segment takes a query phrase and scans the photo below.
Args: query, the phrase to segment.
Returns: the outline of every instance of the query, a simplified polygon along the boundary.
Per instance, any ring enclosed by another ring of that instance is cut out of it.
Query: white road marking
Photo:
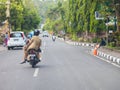
[[[36,68],[34,73],[33,77],[37,77],[38,76],[39,68]]]
[[[43,44],[44,48],[46,46],[46,42],[44,42]]]

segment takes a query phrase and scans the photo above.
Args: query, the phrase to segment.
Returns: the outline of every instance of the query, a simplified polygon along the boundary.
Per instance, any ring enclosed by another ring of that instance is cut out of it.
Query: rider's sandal
[[[26,63],[26,61],[28,60],[25,59],[24,61],[19,64],[22,64]]]

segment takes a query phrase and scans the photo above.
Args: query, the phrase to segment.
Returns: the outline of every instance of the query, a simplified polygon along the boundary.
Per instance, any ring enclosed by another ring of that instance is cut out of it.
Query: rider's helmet
[[[34,32],[34,35],[37,36],[40,34],[40,31],[36,29]]]

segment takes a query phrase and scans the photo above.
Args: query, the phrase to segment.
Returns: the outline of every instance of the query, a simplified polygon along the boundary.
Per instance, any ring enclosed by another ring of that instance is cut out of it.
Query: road
[[[120,68],[114,66],[88,53],[88,50],[91,48],[86,47],[74,46],[67,44],[64,42],[57,39],[56,42],[52,42],[51,38],[45,37],[43,38],[42,39],[42,61],[38,64],[37,64],[36,68],[31,68],[31,67],[28,62],[22,65],[19,63],[22,61],[23,57],[23,53],[22,49],[17,49],[6,51],[8,50],[0,52],[0,90],[120,90]]]

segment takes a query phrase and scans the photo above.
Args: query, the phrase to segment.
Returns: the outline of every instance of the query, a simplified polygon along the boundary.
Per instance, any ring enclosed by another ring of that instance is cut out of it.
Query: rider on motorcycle
[[[37,56],[40,61],[40,53],[38,53],[42,51],[40,49],[41,43],[41,39],[39,37],[39,32],[40,34],[39,30],[35,30],[34,33],[34,35],[31,39],[28,44],[24,46],[24,60],[25,61],[21,62],[21,64],[26,63],[28,54],[28,51],[31,49],[36,49],[34,50],[38,51]]]
[[[56,37],[54,33],[53,32],[52,39],[54,41],[55,41]]]

